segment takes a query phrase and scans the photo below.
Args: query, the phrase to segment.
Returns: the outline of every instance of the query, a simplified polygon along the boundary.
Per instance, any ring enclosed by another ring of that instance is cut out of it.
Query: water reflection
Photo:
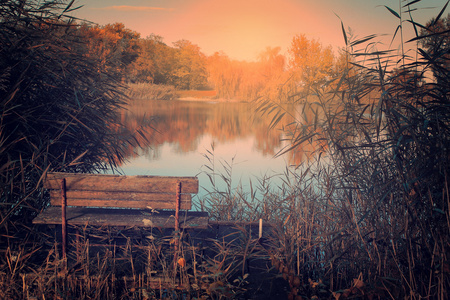
[[[143,136],[138,136],[140,143],[147,146],[143,148],[130,148],[128,152],[128,162],[121,166],[123,173],[127,175],[195,176],[199,176],[201,188],[210,189],[210,182],[208,178],[202,171],[206,170],[203,165],[207,164],[217,172],[222,172],[221,167],[223,163],[233,164],[233,172],[232,179],[236,185],[241,180],[244,187],[248,184],[249,178],[283,173],[287,165],[298,163],[302,158],[299,151],[291,152],[287,156],[274,158],[275,154],[284,146],[281,141],[284,133],[279,130],[268,130],[271,118],[265,118],[255,114],[253,105],[248,103],[225,103],[182,101],[134,100],[127,109],[121,112],[121,120],[132,132],[141,126],[149,128]],[[286,117],[281,125],[293,124],[294,117]],[[214,159],[214,166],[206,159],[205,154]]]

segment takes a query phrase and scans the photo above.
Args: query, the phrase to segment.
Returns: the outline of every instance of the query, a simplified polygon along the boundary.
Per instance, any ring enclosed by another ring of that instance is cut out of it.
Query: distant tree
[[[207,83],[206,62],[206,57],[200,50],[198,46],[186,40],[180,40],[174,43],[175,48],[173,77],[172,81],[176,87],[189,90],[192,89],[198,89],[205,88]]]
[[[233,98],[237,90],[238,86],[238,82],[237,78],[238,74],[233,67],[231,61],[227,55],[223,53],[215,52],[213,55],[208,57],[207,62],[208,79],[210,84],[215,88],[217,93],[217,97],[222,98],[229,99]]]
[[[175,62],[175,49],[166,45],[163,41],[163,37],[153,34],[143,39],[139,39],[139,55],[135,62],[130,67],[130,81],[135,82],[149,82],[157,84],[170,84],[173,78],[173,70]]]
[[[208,69],[209,79],[211,83],[216,89],[218,97],[228,99],[238,99],[246,101],[253,100],[258,97],[259,92],[263,89],[264,77],[261,67],[261,63],[231,60],[223,53],[216,53],[208,58]]]
[[[283,102],[287,102],[288,100],[291,89],[290,82],[290,73],[288,72],[286,62],[286,57],[280,53],[281,49],[280,47],[270,48],[272,47],[267,47],[265,51],[261,52],[259,56],[260,71],[262,76],[263,84],[263,90],[259,91],[259,96],[268,98],[272,101]]]
[[[266,77],[272,77],[277,75],[285,71],[286,63],[286,58],[280,53],[281,49],[280,47],[268,47],[259,54],[259,61],[262,65],[262,71]]]
[[[447,71],[450,64],[450,14],[448,14],[446,18],[436,20],[436,17],[427,23],[426,28],[421,30],[420,35],[422,38],[420,41],[428,57],[433,57],[433,64],[432,71],[439,85],[449,81],[450,74]]]
[[[289,49],[290,57],[290,66],[295,75],[295,78],[302,87],[307,91],[314,86],[320,86],[326,83],[330,78],[332,74],[331,72],[334,58],[331,46],[325,47],[317,40],[308,40],[305,35],[295,35]]]
[[[104,71],[121,75],[123,80],[127,80],[131,64],[139,57],[139,33],[126,28],[123,23],[115,23],[102,26],[96,25],[92,27],[85,24],[80,28],[81,34],[87,38],[89,50],[89,55],[96,56],[101,60],[101,64],[99,67]]]

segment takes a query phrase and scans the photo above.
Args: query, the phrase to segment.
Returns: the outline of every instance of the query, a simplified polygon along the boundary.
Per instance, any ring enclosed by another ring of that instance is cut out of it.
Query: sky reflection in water
[[[258,178],[283,173],[287,165],[286,157],[273,157],[282,146],[280,142],[281,132],[267,130],[270,120],[265,120],[255,115],[250,104],[244,103],[212,103],[181,101],[144,101],[140,100],[134,102],[127,111],[121,114],[122,121],[131,129],[146,122],[154,128],[149,130],[146,137],[151,143],[142,149],[130,149],[128,160],[121,168],[123,174],[128,175],[190,176],[199,176],[200,188],[199,197],[212,190],[212,185],[206,173],[212,174],[205,165],[213,167],[205,155],[213,159],[215,172],[225,174],[224,170],[222,165],[232,164],[232,176],[233,188],[241,182],[244,189],[249,189],[249,178],[254,185]],[[217,184],[221,190],[225,190],[225,183],[217,178]],[[209,152],[215,153],[213,158]]]

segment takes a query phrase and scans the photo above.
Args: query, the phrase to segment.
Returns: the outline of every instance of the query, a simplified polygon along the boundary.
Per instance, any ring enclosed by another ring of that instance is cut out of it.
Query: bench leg
[[[179,219],[179,213],[181,197],[181,182],[178,182],[176,187],[176,191],[175,222],[174,230],[175,228],[174,253],[174,276],[176,276],[177,270],[178,259],[179,245],[180,232]]]
[[[66,181],[64,177],[61,181],[61,193],[62,221],[62,256],[65,261],[67,257],[66,253],[67,241],[67,231],[66,210],[66,205],[67,201],[66,194]]]

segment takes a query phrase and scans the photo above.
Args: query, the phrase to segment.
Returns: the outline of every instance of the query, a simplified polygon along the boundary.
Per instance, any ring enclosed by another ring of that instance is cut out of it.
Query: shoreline
[[[195,97],[178,97],[171,100],[179,101],[183,101],[200,102],[219,102],[224,103],[222,102],[239,103],[248,103],[248,101],[245,101],[237,99],[233,99],[217,98],[211,98],[201,97],[203,98]]]

